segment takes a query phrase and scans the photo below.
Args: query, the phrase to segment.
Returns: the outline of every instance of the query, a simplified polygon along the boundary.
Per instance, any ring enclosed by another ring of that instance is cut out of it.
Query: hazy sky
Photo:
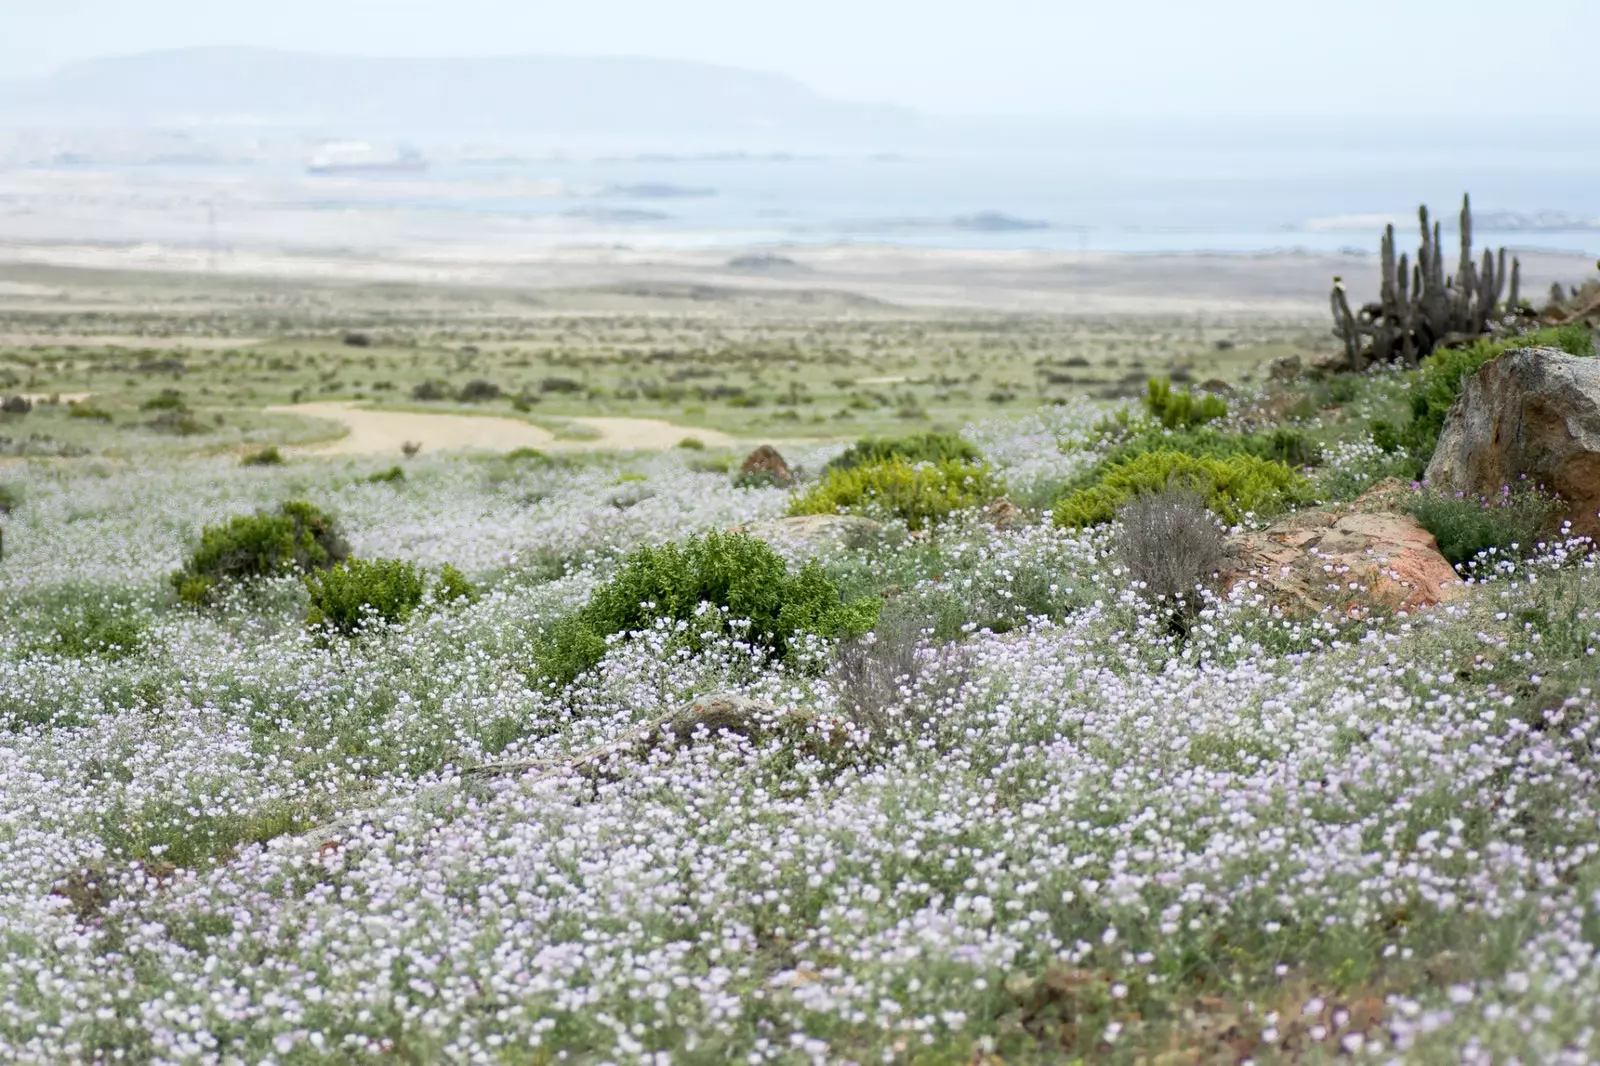
[[[1499,0],[957,0],[444,0],[0,0],[0,76],[43,74],[71,60],[186,45],[239,44],[371,55],[471,55],[508,52],[659,55],[786,72],[831,96],[900,104],[949,115],[1356,113],[1452,114],[1600,114],[1594,87],[1600,0],[1549,0],[1522,6]]]

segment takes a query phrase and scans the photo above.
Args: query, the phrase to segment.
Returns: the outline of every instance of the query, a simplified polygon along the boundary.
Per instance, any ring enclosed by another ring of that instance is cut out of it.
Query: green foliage
[[[364,478],[363,481],[376,484],[405,482],[406,477],[405,472],[398,464],[385,470],[374,473]]]
[[[107,659],[120,659],[136,654],[143,646],[143,626],[126,611],[99,602],[89,602],[56,622],[51,640],[46,649],[56,654],[77,658],[96,656]]]
[[[151,411],[172,411],[179,412],[187,410],[187,406],[181,393],[172,389],[163,389],[159,394],[141,403],[141,409]]]
[[[1412,422],[1403,435],[1406,445],[1414,449],[1424,461],[1432,454],[1448,413],[1463,388],[1467,377],[1506,351],[1525,347],[1554,347],[1578,356],[1594,355],[1592,336],[1587,326],[1573,325],[1545,329],[1509,338],[1483,339],[1466,348],[1440,348],[1423,360],[1419,368],[1417,384],[1412,396]]]
[[[70,418],[75,419],[93,420],[108,423],[113,422],[113,417],[110,412],[92,405],[86,402],[79,402],[71,405],[68,413]]]
[[[1370,430],[1373,444],[1385,453],[1394,453],[1400,451],[1404,445],[1404,434],[1393,423],[1383,419],[1373,419],[1370,424]]]
[[[677,442],[676,447],[680,449],[698,451],[703,451],[707,448],[703,440],[693,436],[683,438]]]
[[[747,534],[712,532],[684,543],[642,548],[629,555],[614,578],[596,590],[584,608],[558,623],[535,650],[540,672],[553,683],[567,684],[602,659],[610,636],[638,632],[663,619],[697,622],[686,639],[693,648],[703,631],[734,632],[775,659],[792,659],[800,633],[833,639],[863,634],[874,624],[881,601],[871,597],[844,603],[837,586],[815,562],[791,574],[782,558],[764,542]],[[705,603],[717,610],[702,613]]]
[[[1153,451],[1177,451],[1196,457],[1225,458],[1242,454],[1280,462],[1293,467],[1314,465],[1322,460],[1322,447],[1301,428],[1284,427],[1244,434],[1223,432],[1208,426],[1170,431],[1151,429],[1133,436],[1111,450],[1080,487],[1084,487],[1100,478],[1108,467]]]
[[[480,594],[476,588],[458,568],[446,563],[441,570],[434,594],[436,601],[446,604],[454,604],[459,602],[472,603],[479,599]]]
[[[1240,521],[1246,513],[1267,516],[1310,498],[1310,485],[1284,463],[1242,453],[1226,457],[1194,456],[1171,449],[1144,453],[1108,467],[1095,484],[1072,493],[1054,507],[1055,524],[1073,529],[1110,522],[1122,506],[1138,494],[1163,491],[1170,487],[1192,487],[1205,500],[1206,507],[1231,524]]]
[[[0,482],[0,516],[6,515],[15,510],[22,504],[22,494],[20,488]]]
[[[897,457],[887,461],[850,468],[830,469],[822,480],[792,500],[788,513],[795,515],[883,511],[902,519],[911,530],[921,530],[957,512],[979,506],[1004,492],[1001,482],[987,463],[972,464],[956,460],[916,463]]]
[[[370,560],[350,559],[331,568],[313,571],[304,578],[311,599],[306,621],[308,628],[327,628],[348,635],[375,621],[391,624],[402,623],[409,619],[423,599],[424,585],[421,571],[412,563],[389,559]]]
[[[1167,429],[1191,428],[1225,417],[1228,409],[1225,400],[1213,394],[1173,390],[1170,379],[1149,378],[1145,403],[1147,411]]]
[[[258,450],[246,454],[241,460],[241,465],[249,467],[256,466],[275,466],[284,464],[284,458],[276,445],[269,445]]]
[[[981,463],[983,458],[978,449],[959,435],[950,433],[927,432],[920,434],[897,437],[863,438],[827,464],[827,470],[853,469],[865,465],[882,463],[897,458],[910,463],[955,461],[973,464]]]
[[[1486,551],[1500,558],[1518,558],[1530,553],[1558,510],[1556,500],[1535,489],[1525,489],[1489,499],[1449,495],[1433,491],[1421,493],[1410,509],[1420,524],[1435,537],[1441,554],[1456,568],[1466,567]]]
[[[314,506],[301,500],[283,503],[278,513],[263,512],[234,518],[222,526],[208,526],[182,569],[172,575],[171,582],[183,602],[198,605],[208,602],[222,584],[243,582],[295,572],[309,572],[339,563],[348,556],[348,548],[333,521]]]

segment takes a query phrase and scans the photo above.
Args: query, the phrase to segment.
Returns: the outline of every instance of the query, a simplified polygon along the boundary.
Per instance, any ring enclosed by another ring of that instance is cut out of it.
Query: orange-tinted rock
[[[741,465],[739,477],[740,482],[747,484],[761,482],[784,488],[793,486],[796,478],[779,452],[770,445],[762,445],[752,452]]]
[[[1392,610],[1412,610],[1457,597],[1465,589],[1459,577],[1438,550],[1434,537],[1411,516],[1389,512],[1334,512],[1318,510],[1298,513],[1261,531],[1245,535],[1236,541],[1227,581],[1231,589],[1251,581],[1281,608],[1316,610],[1326,605],[1345,609],[1372,602]]]

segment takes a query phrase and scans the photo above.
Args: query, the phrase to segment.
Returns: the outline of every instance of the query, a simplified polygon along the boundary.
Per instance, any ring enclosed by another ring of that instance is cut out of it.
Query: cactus
[[[1349,368],[1357,372],[1376,362],[1399,362],[1413,366],[1445,341],[1491,334],[1501,313],[1520,313],[1520,262],[1513,257],[1508,272],[1505,248],[1484,252],[1480,263],[1473,260],[1470,198],[1464,195],[1461,209],[1459,258],[1454,275],[1445,272],[1440,223],[1431,220],[1426,205],[1419,208],[1420,243],[1414,264],[1405,253],[1397,258],[1394,226],[1387,226],[1380,249],[1380,298],[1352,314],[1341,278],[1336,277],[1331,299],[1335,334],[1342,339]],[[1509,281],[1509,295],[1504,305],[1500,301]]]

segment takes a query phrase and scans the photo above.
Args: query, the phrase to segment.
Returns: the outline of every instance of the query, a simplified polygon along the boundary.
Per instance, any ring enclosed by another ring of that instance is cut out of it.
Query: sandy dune
[[[356,403],[328,402],[269,407],[266,411],[334,422],[346,428],[346,435],[334,440],[290,449],[297,454],[329,457],[346,456],[400,455],[406,442],[420,443],[424,452],[463,450],[504,451],[527,447],[548,451],[658,450],[672,447],[687,437],[694,437],[711,446],[731,444],[733,439],[717,431],[677,426],[661,420],[611,417],[574,418],[570,421],[593,429],[598,435],[586,440],[561,440],[548,430],[513,418],[372,410]]]

